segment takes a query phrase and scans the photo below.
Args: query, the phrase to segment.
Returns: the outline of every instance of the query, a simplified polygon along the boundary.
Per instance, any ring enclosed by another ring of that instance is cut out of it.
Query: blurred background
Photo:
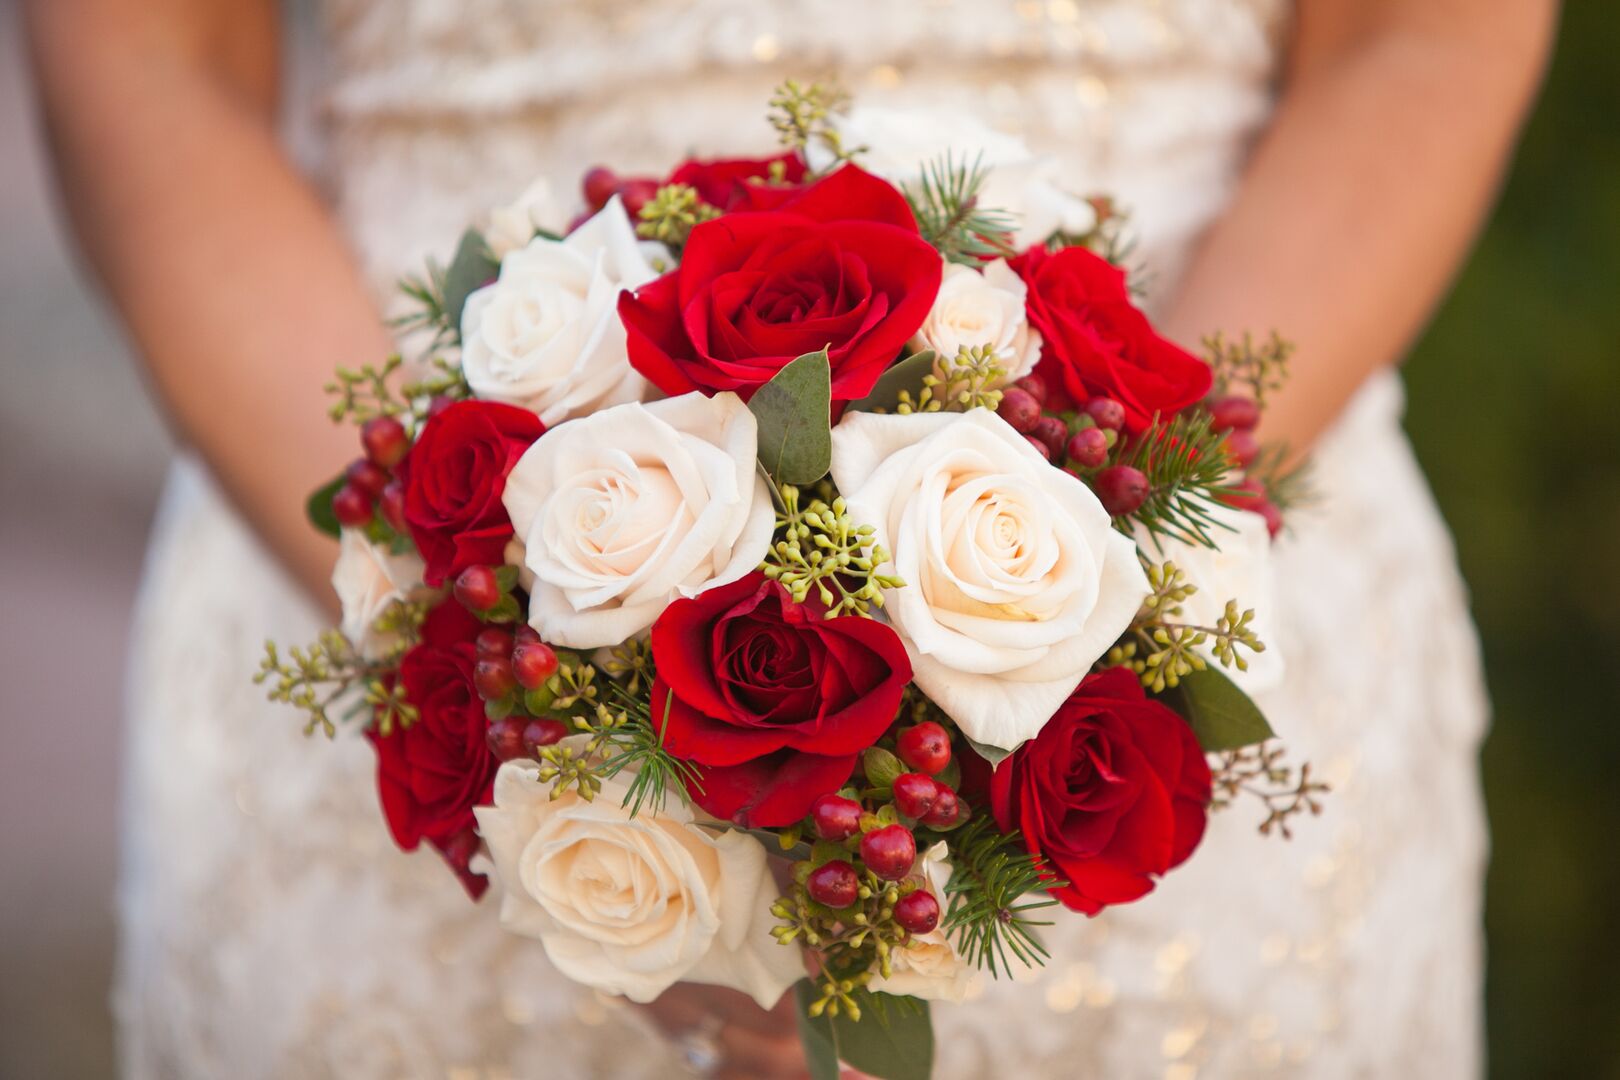
[[[1495,847],[1488,888],[1490,1070],[1493,1077],[1620,1077],[1620,938],[1612,923],[1620,902],[1620,715],[1610,675],[1620,663],[1620,287],[1620,90],[1612,58],[1620,53],[1620,9],[1590,2],[1570,4],[1549,81],[1490,229],[1407,369],[1410,433],[1454,532],[1484,644],[1496,715],[1483,763]],[[116,867],[122,659],[145,538],[170,448],[111,321],[74,267],[52,207],[11,0],[0,0],[0,504],[0,930],[0,1077],[77,1078],[112,1074],[112,1040],[106,998],[113,957],[112,891]]]

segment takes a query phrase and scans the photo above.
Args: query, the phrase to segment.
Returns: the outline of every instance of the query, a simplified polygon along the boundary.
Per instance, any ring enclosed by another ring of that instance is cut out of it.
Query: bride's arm
[[[359,450],[352,432],[323,423],[323,384],[337,365],[382,359],[391,348],[339,234],[277,143],[278,28],[275,0],[33,0],[26,12],[36,74],[61,190],[82,249],[124,319],[178,435],[201,451],[233,500],[279,558],[321,598],[336,549],[305,524],[300,508],[305,494]]]
[[[1314,441],[1370,373],[1398,362],[1438,301],[1489,207],[1519,124],[1537,87],[1556,18],[1555,0],[1307,0],[1297,5],[1297,26],[1284,91],[1273,123],[1257,148],[1233,205],[1201,247],[1165,322],[1170,334],[1191,342],[1212,330],[1278,330],[1298,344],[1289,384],[1268,409],[1262,434],[1302,449]]]

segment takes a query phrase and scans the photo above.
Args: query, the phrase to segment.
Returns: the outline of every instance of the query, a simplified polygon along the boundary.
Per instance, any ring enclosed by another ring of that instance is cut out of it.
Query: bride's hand
[[[785,995],[773,1010],[761,1009],[751,998],[737,991],[710,986],[682,983],[674,986],[644,1008],[661,1030],[686,1052],[693,1072],[726,1080],[757,1078],[764,1080],[797,1080],[809,1076],[798,1034],[791,995]]]

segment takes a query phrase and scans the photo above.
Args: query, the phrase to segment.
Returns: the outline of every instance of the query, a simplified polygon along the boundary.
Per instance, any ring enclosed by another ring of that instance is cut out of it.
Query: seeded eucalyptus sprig
[[[1248,660],[1240,650],[1261,653],[1266,648],[1252,628],[1253,609],[1239,610],[1236,600],[1228,600],[1222,615],[1213,627],[1182,622],[1182,603],[1198,591],[1171,560],[1156,564],[1142,558],[1151,590],[1120,642],[1105,657],[1104,666],[1125,666],[1137,674],[1145,688],[1157,694],[1177,686],[1192,672],[1206,670],[1209,665],[1203,647],[1225,668],[1248,669]]]
[[[847,148],[832,120],[847,111],[851,100],[846,91],[834,81],[817,81],[806,84],[789,78],[777,87],[769,102],[768,120],[778,134],[781,144],[805,156],[805,150],[812,142],[817,143],[829,152],[832,160],[829,171],[865,148]]]
[[[998,387],[1008,374],[993,347],[987,345],[971,346],[963,345],[955,357],[940,362],[943,375],[932,372],[923,376],[921,389],[914,399],[910,389],[900,389],[895,411],[901,415],[943,411],[965,411],[981,407],[993,410],[1001,403],[1002,391]]]
[[[1295,349],[1294,344],[1282,338],[1275,330],[1265,339],[1257,342],[1250,332],[1245,332],[1239,340],[1229,340],[1220,332],[1204,337],[1202,344],[1214,374],[1214,392],[1217,396],[1244,391],[1263,409],[1267,393],[1279,389],[1286,382],[1288,361]]]
[[[1221,754],[1212,772],[1213,787],[1212,810],[1226,810],[1241,796],[1255,797],[1262,805],[1267,815],[1257,829],[1263,835],[1269,835],[1275,830],[1285,839],[1291,839],[1290,820],[1302,813],[1321,814],[1323,804],[1320,797],[1331,790],[1329,784],[1312,778],[1309,761],[1295,768],[1283,761],[1285,751],[1279,744],[1268,741]]]
[[[801,491],[793,485],[773,485],[778,503],[776,526],[779,539],[774,543],[760,569],[768,577],[784,585],[796,603],[806,602],[813,588],[830,618],[845,614],[870,615],[870,608],[883,606],[882,589],[904,587],[904,580],[877,570],[891,558],[883,546],[873,541],[874,530],[870,525],[856,524],[849,515],[843,497],[834,497],[830,503],[818,497],[801,507]]]
[[[657,241],[678,252],[685,244],[693,228],[702,223],[720,216],[720,210],[702,200],[695,188],[685,184],[667,184],[657,189],[653,198],[641,208],[636,229],[637,235],[644,239]]]
[[[311,736],[318,728],[329,738],[335,737],[337,727],[327,711],[358,688],[362,692],[353,711],[370,709],[381,735],[388,736],[397,727],[407,727],[418,719],[418,710],[406,698],[397,680],[389,679],[395,665],[368,661],[336,630],[326,630],[310,646],[288,648],[285,658],[274,641],[267,641],[259,670],[252,678],[256,685],[271,684],[266,696],[270,701],[290,705],[308,714],[303,733]]]

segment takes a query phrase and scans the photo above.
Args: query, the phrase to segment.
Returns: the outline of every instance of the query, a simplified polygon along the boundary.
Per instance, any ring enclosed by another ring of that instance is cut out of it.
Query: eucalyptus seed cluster
[[[267,700],[292,706],[308,714],[303,733],[310,735],[320,728],[328,738],[335,737],[336,727],[327,710],[341,697],[355,687],[365,688],[361,701],[373,711],[380,735],[390,735],[396,726],[407,727],[418,718],[418,710],[406,700],[402,686],[386,684],[379,676],[386,665],[368,663],[339,631],[327,629],[312,645],[287,649],[285,659],[274,641],[265,642],[265,654],[252,680],[259,685],[270,683]]]
[[[568,721],[577,732],[590,737],[581,745],[555,744],[538,748],[540,764],[538,780],[552,784],[550,799],[555,800],[573,789],[589,803],[600,790],[603,776],[602,763],[623,739],[632,721],[626,710],[612,708],[599,702]],[[583,684],[591,701],[595,699],[594,666],[587,664],[569,665],[571,674],[565,682],[575,685]],[[585,698],[584,692],[572,692],[553,698],[552,709],[564,711]],[[558,676],[565,670],[560,666]]]
[[[702,223],[720,216],[720,211],[702,200],[696,189],[689,185],[676,183],[663,185],[657,189],[652,199],[642,207],[638,215],[637,235],[644,239],[661,242],[674,250],[684,246],[693,228]]]
[[[654,676],[654,664],[648,638],[633,638],[626,642],[609,648],[600,666],[605,673],[622,684],[627,693],[634,695],[651,686]]]
[[[1248,670],[1248,660],[1239,650],[1260,653],[1266,648],[1252,628],[1254,609],[1239,609],[1236,600],[1227,601],[1223,614],[1213,627],[1180,622],[1183,601],[1198,591],[1172,561],[1156,564],[1143,560],[1151,590],[1124,637],[1105,657],[1105,666],[1126,666],[1138,675],[1144,687],[1155,693],[1178,686],[1182,679],[1209,666],[1202,649],[1207,645],[1209,651],[1222,666]]]
[[[806,884],[814,864],[807,859],[794,865],[794,883],[788,895],[777,899],[770,910],[781,922],[770,932],[780,945],[800,943],[819,952],[824,966],[818,980],[819,998],[808,1008],[811,1016],[842,1014],[859,1021],[861,1010],[856,998],[875,974],[892,975],[892,952],[905,945],[911,936],[893,917],[899,899],[919,887],[913,879],[893,883],[879,878],[869,869],[861,869],[856,902],[845,909],[833,910],[811,899]]]
[[[846,111],[850,100],[848,94],[834,82],[813,82],[806,85],[790,78],[778,86],[769,102],[768,121],[777,132],[782,145],[802,152],[813,140],[822,145],[832,156],[832,167],[850,159],[864,148],[846,148],[832,118]]]
[[[921,390],[914,398],[910,390],[899,391],[896,412],[904,414],[946,411],[964,411],[982,407],[994,411],[1000,404],[1002,392],[999,388],[1009,374],[992,347],[987,345],[971,346],[963,345],[954,358],[941,360],[936,370],[923,377]]]
[[[816,497],[801,509],[799,489],[788,484],[778,487],[780,508],[776,520],[778,536],[761,567],[763,574],[785,586],[796,603],[804,603],[813,589],[826,608],[827,619],[850,613],[869,617],[873,606],[883,606],[882,589],[904,587],[903,579],[877,570],[891,558],[882,545],[874,542],[872,526],[855,524],[842,497],[834,497],[830,503]]]

